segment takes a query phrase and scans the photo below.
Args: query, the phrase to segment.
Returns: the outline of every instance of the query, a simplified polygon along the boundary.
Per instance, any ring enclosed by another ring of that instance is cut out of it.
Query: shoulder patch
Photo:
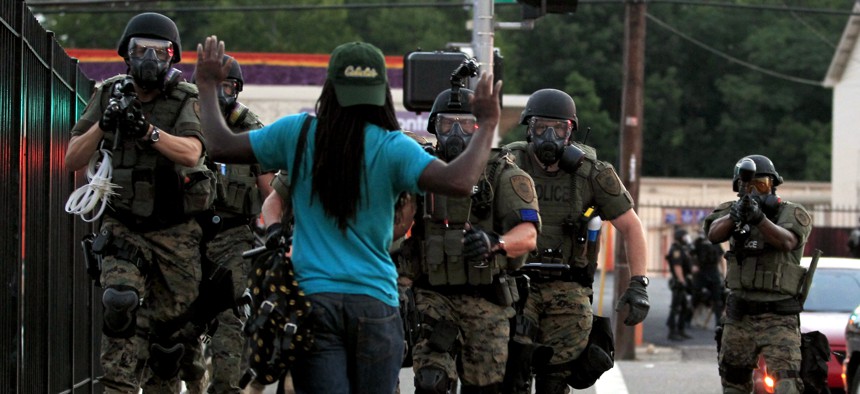
[[[195,101],[193,104],[193,109],[198,118],[202,117],[201,116],[201,112],[200,105],[199,101]]]
[[[803,209],[799,207],[795,207],[794,214],[795,218],[798,222],[800,224],[805,227],[808,226],[811,222],[811,218],[809,214]]]
[[[515,192],[524,202],[529,203],[533,201],[535,197],[534,190],[534,186],[531,179],[527,176],[523,175],[515,175],[510,178],[510,180],[513,188]]]
[[[605,168],[599,172],[595,179],[599,186],[607,193],[611,195],[615,196],[620,194],[622,189],[620,180],[615,172],[612,168]]]

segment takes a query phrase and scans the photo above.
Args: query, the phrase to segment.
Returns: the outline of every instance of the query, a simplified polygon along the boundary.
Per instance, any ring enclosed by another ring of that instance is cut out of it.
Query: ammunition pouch
[[[201,158],[195,167],[189,167],[177,166],[180,179],[183,180],[182,196],[183,210],[184,216],[189,217],[198,214],[210,209],[214,202],[216,194],[216,179],[214,173],[203,164],[203,159]]]
[[[572,267],[566,264],[527,263],[517,271],[525,274],[533,281],[540,283],[555,281],[574,282],[586,287],[591,288],[594,281],[594,275],[596,271],[596,264],[589,264],[584,267]]]
[[[806,269],[800,265],[774,261],[770,255],[747,255],[743,259],[742,263],[734,264],[729,264],[726,280],[727,288],[734,290],[754,290],[775,292],[792,296],[798,295],[805,277]],[[732,253],[728,255],[736,261],[737,256]]]
[[[262,205],[262,198],[256,184],[257,180],[256,176],[252,173],[250,165],[227,165],[215,163],[220,171],[215,171],[217,189],[215,204],[218,211],[246,217],[255,216],[260,213]]]
[[[745,300],[735,296],[729,295],[727,302],[727,316],[734,320],[739,320],[746,316],[753,316],[767,313],[771,313],[779,315],[794,315],[800,313],[803,309],[801,304],[798,300],[794,298],[776,301],[761,302]]]

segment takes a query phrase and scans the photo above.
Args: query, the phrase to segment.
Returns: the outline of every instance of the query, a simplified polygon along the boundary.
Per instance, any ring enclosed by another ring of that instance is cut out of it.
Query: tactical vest
[[[194,167],[186,167],[175,163],[152,147],[124,136],[120,133],[105,132],[104,141],[106,147],[112,147],[116,138],[121,138],[120,144],[113,151],[113,170],[111,182],[118,185],[117,194],[112,197],[110,206],[115,216],[126,225],[149,228],[162,228],[186,221],[193,215],[209,209],[214,201],[215,177],[211,170],[207,168],[202,156]],[[150,109],[146,120],[171,135],[181,111],[189,99],[197,96],[196,86],[181,82],[152,103],[144,103],[144,109]],[[126,75],[118,75],[105,81],[101,91],[102,108],[108,105],[113,84],[123,79]]]
[[[728,288],[732,290],[762,291],[793,296],[798,295],[807,270],[796,262],[790,261],[787,253],[780,252],[765,242],[764,236],[755,226],[751,226],[749,237],[740,244],[733,237],[730,241],[731,252],[726,254],[727,262],[727,270],[726,283]],[[779,210],[783,209],[786,203],[781,203]]]
[[[231,164],[216,163],[211,164],[213,171],[216,175],[217,191],[215,202],[216,213],[226,218],[235,217],[255,217],[261,212],[262,198],[257,183],[257,178],[261,173],[259,165]],[[227,122],[233,132],[238,134],[263,127],[254,113],[247,111],[240,117],[241,124],[234,124],[229,116]]]
[[[598,213],[588,209],[594,205],[594,195],[590,181],[590,174],[600,172],[606,165],[596,159],[596,152],[593,148],[583,144],[573,143],[587,155],[574,176],[560,170],[557,176],[551,177],[543,176],[543,169],[537,167],[539,165],[529,158],[528,143],[523,140],[505,146],[515,155],[517,165],[533,177],[538,195],[540,212],[542,223],[542,229],[537,241],[537,249],[529,254],[527,263],[562,264],[578,268],[597,264],[597,251],[595,247],[590,248],[584,237],[588,220],[583,214],[595,215]]]
[[[498,179],[508,162],[505,157],[497,157],[486,169],[487,178],[482,178],[473,197],[456,198],[433,194],[426,194],[424,203],[423,238],[421,244],[421,272],[431,286],[462,285],[489,285],[498,274],[507,268],[508,258],[501,255],[494,255],[486,266],[478,266],[478,262],[466,261],[462,258],[463,250],[463,233],[466,221],[487,231],[493,229],[493,211],[491,203],[488,210],[484,208],[487,203],[484,199],[487,195],[486,188],[492,188],[487,183],[492,182],[493,187],[498,184]],[[482,207],[476,212],[478,206]]]

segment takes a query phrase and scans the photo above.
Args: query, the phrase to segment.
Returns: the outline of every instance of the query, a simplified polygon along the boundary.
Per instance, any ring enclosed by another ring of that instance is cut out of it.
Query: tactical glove
[[[135,104],[130,106],[127,111],[123,120],[123,131],[132,138],[137,139],[142,138],[149,131],[150,123],[146,120],[141,107],[137,101]]]
[[[731,218],[734,223],[743,223],[743,218],[741,213],[742,209],[742,200],[738,200],[733,203],[730,209],[730,213],[729,213]]]
[[[275,223],[271,225],[266,229],[265,245],[267,249],[272,250],[276,249],[280,246],[283,235],[283,225],[280,223]]]
[[[756,199],[752,198],[748,198],[746,203],[742,204],[740,215],[744,222],[754,226],[758,225],[764,218],[764,214],[762,210],[760,205]]]
[[[493,233],[489,233],[474,227],[468,226],[464,233],[464,237],[463,258],[470,261],[481,260],[486,260],[495,253],[500,253],[504,254],[504,250],[500,246],[500,235]]]
[[[630,306],[628,315],[624,321],[624,325],[633,326],[640,323],[644,320],[648,313],[650,306],[647,293],[644,284],[631,280],[627,289],[619,300],[615,310],[619,313],[626,303]]]
[[[113,132],[116,130],[120,116],[119,106],[115,101],[111,100],[108,105],[99,121],[99,127],[102,131],[107,132]]]

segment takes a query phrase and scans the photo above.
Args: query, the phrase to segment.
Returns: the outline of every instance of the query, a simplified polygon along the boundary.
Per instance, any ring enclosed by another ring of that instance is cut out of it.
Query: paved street
[[[583,390],[573,390],[578,393],[601,394],[655,394],[693,392],[703,394],[717,394],[722,392],[717,369],[717,358],[712,326],[707,329],[693,328],[687,332],[694,338],[683,341],[674,342],[667,339],[668,330],[665,324],[668,314],[670,295],[666,278],[656,274],[651,274],[651,283],[648,288],[651,309],[643,325],[642,344],[637,347],[636,360],[626,361],[616,361],[614,368],[604,374],[594,387]],[[611,272],[605,279],[602,307],[602,316],[611,313],[613,303],[614,279]],[[402,369],[400,375],[402,393],[414,393],[413,380],[413,372],[409,369]],[[595,310],[600,304],[600,272],[595,277]],[[275,394],[275,387],[268,387],[266,394]]]

